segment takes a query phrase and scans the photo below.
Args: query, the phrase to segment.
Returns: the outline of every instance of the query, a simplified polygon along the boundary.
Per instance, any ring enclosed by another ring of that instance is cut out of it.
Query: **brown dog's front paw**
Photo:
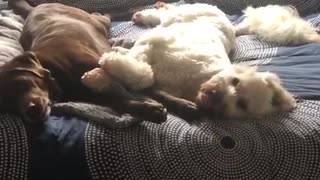
[[[146,111],[145,115],[148,121],[155,123],[160,124],[166,121],[167,119],[167,109],[161,104],[156,102],[146,101],[145,103],[146,107]]]
[[[128,110],[133,114],[139,117],[144,119],[144,120],[159,124],[160,124],[166,121],[167,119],[167,109],[161,104],[155,101],[149,100],[145,101],[133,101],[129,103],[129,104]]]
[[[187,120],[194,120],[199,118],[203,115],[202,114],[197,105],[194,103],[190,101],[184,100],[179,100],[179,104],[178,102],[175,109],[175,111],[177,114],[179,116]]]

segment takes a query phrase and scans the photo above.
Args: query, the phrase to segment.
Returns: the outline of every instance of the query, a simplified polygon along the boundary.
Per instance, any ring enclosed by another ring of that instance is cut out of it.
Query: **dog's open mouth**
[[[198,104],[205,110],[211,112],[218,112],[222,110],[221,102],[216,102],[210,98],[210,96],[203,93],[201,93],[198,97]]]

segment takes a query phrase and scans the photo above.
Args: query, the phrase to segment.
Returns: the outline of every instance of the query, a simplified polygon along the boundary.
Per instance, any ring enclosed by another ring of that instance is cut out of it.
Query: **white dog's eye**
[[[275,106],[276,106],[280,105],[280,101],[277,96],[273,96],[272,101],[272,105]]]
[[[245,111],[246,111],[248,107],[248,103],[245,99],[241,98],[240,97],[236,103],[237,106],[241,109]]]
[[[231,82],[233,86],[237,86],[238,85],[240,81],[239,78],[235,77],[233,78],[232,78]]]

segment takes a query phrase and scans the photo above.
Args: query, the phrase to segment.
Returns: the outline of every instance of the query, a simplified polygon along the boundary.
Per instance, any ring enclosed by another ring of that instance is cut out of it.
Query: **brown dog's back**
[[[103,16],[97,13],[91,14],[79,9],[56,3],[43,4],[33,8],[26,4],[25,0],[10,0],[9,4],[24,16],[27,16],[20,40],[23,47],[26,52],[17,56],[0,68],[0,108],[4,112],[16,113],[21,115],[30,122],[40,122],[47,119],[50,113],[50,107],[52,102],[59,101],[79,101],[92,103],[96,103],[102,105],[109,105],[118,112],[134,114],[142,118],[148,119],[153,122],[160,123],[166,120],[167,116],[167,112],[163,105],[151,100],[146,101],[144,97],[138,97],[131,92],[115,79],[110,76],[109,87],[108,92],[99,92],[91,90],[82,84],[81,77],[87,72],[99,66],[98,62],[102,54],[111,50],[111,45],[108,39],[108,32],[111,24],[109,16]],[[17,91],[8,91],[8,87],[17,89]]]
[[[98,60],[102,54],[110,49],[110,45],[107,39],[108,29],[111,21],[105,17],[88,14],[82,10],[60,4],[53,3],[51,4],[43,4],[38,6],[33,9],[26,20],[24,28],[20,40],[23,47],[26,51],[31,51],[35,53],[39,59],[42,66],[45,68],[50,70],[52,75],[60,86],[65,94],[65,96],[71,99],[80,100],[77,98],[83,98],[87,91],[80,81],[82,75],[86,72],[98,66]]]

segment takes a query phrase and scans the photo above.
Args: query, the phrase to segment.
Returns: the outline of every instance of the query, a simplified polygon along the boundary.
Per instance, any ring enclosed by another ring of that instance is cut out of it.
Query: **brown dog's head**
[[[226,68],[212,77],[210,80],[202,84],[201,88],[197,97],[196,101],[199,106],[211,112],[217,113],[229,117],[241,118],[246,117],[259,117],[277,112],[285,112],[294,109],[296,105],[295,99],[291,96],[289,92],[285,90],[281,84],[279,77],[275,74],[268,72],[257,72],[256,68],[238,65],[233,65],[232,67]]]
[[[55,83],[48,70],[44,69],[41,65],[35,54],[31,52],[25,52],[25,53],[15,58],[11,61],[0,68],[0,111],[7,113],[13,113],[21,115],[27,122],[32,123],[44,121],[48,118],[50,111],[50,104],[49,89],[53,88]]]

